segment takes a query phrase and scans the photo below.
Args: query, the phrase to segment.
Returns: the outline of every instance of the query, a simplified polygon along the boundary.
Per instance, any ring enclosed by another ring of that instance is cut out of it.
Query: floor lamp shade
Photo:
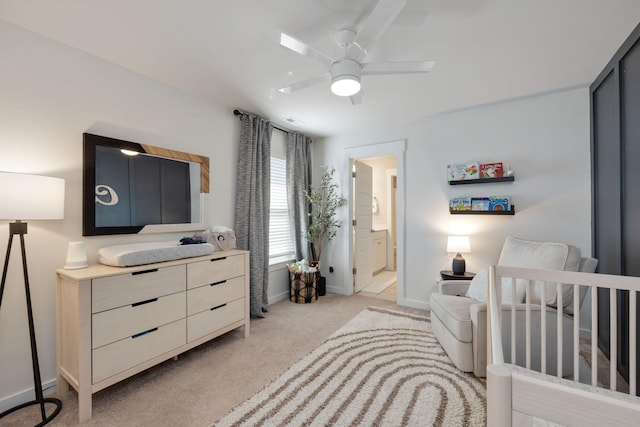
[[[0,219],[9,220],[47,220],[64,219],[64,202],[65,180],[58,178],[16,173],[0,172]]]
[[[58,398],[44,397],[37,351],[36,338],[30,289],[24,236],[27,232],[27,223],[22,220],[49,220],[62,219],[64,215],[64,199],[65,183],[63,179],[33,175],[4,172],[0,172],[0,220],[15,220],[9,223],[9,237],[0,286],[0,310],[2,303],[13,240],[16,235],[20,241],[27,315],[29,330],[35,400],[23,403],[6,410],[0,414],[0,419],[14,412],[38,404],[42,421],[36,425],[40,426],[47,424],[61,411],[62,403]],[[46,404],[54,409],[47,414]]]

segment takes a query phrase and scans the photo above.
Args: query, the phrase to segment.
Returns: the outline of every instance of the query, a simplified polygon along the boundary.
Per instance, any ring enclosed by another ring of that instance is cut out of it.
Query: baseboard
[[[268,299],[268,303],[270,304],[274,304],[280,301],[285,300],[289,298],[289,291],[287,290],[288,291],[281,292],[277,294],[269,296]]]
[[[35,399],[35,395],[34,388],[30,386],[30,388],[5,397],[0,400],[0,413],[26,402],[31,401]],[[43,382],[43,395],[48,396],[55,393],[56,389],[56,378]]]
[[[327,286],[326,289],[327,292],[341,295],[351,295],[352,293],[346,293],[343,287],[333,286]]]

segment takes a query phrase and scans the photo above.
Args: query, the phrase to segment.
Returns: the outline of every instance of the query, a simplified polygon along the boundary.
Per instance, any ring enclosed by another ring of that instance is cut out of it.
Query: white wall
[[[31,221],[26,240],[35,323],[43,382],[50,386],[55,378],[55,270],[63,266],[68,242],[82,240],[86,242],[90,262],[94,262],[97,249],[111,244],[172,239],[181,235],[82,237],[82,132],[88,132],[209,156],[211,164],[209,219],[212,225],[233,226],[233,213],[239,122],[229,110],[186,95],[117,66],[70,48],[4,21],[0,19],[0,51],[3,55],[0,70],[0,170],[55,176],[66,179],[65,217],[63,221]],[[19,247],[14,242],[6,288],[0,311],[0,412],[13,404],[28,400],[33,396],[20,393],[33,387]],[[0,244],[5,246],[8,238],[7,221],[0,223]]]
[[[346,149],[389,141],[407,140],[407,148],[404,156],[406,190],[404,265],[406,283],[400,285],[400,303],[427,308],[435,277],[444,269],[450,269],[450,259],[445,252],[447,233],[470,234],[472,253],[466,255],[467,271],[477,271],[488,263],[496,262],[505,237],[510,235],[528,239],[566,242],[576,245],[586,254],[591,254],[590,203],[590,151],[588,90],[585,88],[485,106],[427,118],[419,122],[395,127],[376,128],[329,138],[313,144],[315,163],[343,168]],[[510,164],[516,176],[514,183],[448,186],[446,176],[446,164],[469,161],[491,162],[498,161]],[[510,195],[516,207],[516,216],[481,216],[449,215],[448,198],[457,196],[503,195]],[[351,285],[339,273],[348,268],[348,227],[343,227],[328,252],[332,257],[324,265],[335,265],[337,274],[329,275],[329,280],[337,284],[345,294],[351,293]],[[340,176],[342,188],[348,185],[348,174],[342,172]],[[346,224],[348,208],[341,211]]]

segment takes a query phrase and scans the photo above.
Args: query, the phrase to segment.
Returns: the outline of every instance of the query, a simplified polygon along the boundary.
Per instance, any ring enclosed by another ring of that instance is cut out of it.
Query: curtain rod
[[[286,133],[291,133],[292,131],[285,129],[275,125],[272,122],[272,126],[276,129]],[[239,116],[244,115],[249,113],[246,113],[237,109],[234,109],[233,113],[235,116]]]

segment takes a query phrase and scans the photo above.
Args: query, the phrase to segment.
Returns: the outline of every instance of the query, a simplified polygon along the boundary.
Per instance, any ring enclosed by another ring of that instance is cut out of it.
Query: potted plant
[[[305,191],[305,199],[311,205],[310,222],[308,229],[304,236],[307,241],[312,244],[312,252],[319,271],[319,266],[322,252],[326,244],[334,238],[338,229],[341,225],[341,221],[337,217],[337,210],[346,204],[347,200],[338,193],[338,185],[332,180],[336,169],[323,166],[319,188],[317,190],[312,188],[309,192]],[[324,296],[324,291],[322,288],[323,281],[321,276],[319,294]]]

